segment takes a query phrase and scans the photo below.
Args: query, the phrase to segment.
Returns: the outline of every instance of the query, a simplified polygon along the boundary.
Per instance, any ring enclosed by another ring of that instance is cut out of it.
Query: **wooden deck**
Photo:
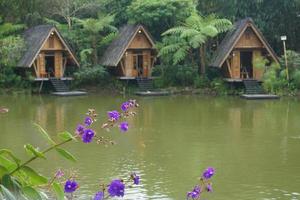
[[[88,92],[78,91],[70,91],[68,92],[53,92],[52,95],[61,96],[80,96],[88,94],[86,93]]]
[[[139,91],[135,92],[136,95],[143,96],[165,96],[170,95],[170,92],[168,91]]]
[[[49,78],[35,78],[34,81],[48,81],[51,79]],[[75,79],[72,77],[63,77],[59,79],[62,80],[66,80],[71,81]]]
[[[255,80],[257,79],[243,79],[229,78],[225,78],[223,79],[225,82],[234,83],[241,83],[245,80]],[[258,82],[263,82],[261,80],[257,80]]]
[[[280,97],[276,95],[268,94],[244,94],[240,96],[242,97],[241,98],[247,99],[250,100],[259,100],[274,99],[279,99]]]

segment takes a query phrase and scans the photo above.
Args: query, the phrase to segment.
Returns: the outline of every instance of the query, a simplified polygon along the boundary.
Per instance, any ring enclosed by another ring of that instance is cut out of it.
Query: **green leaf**
[[[2,185],[0,185],[2,192],[3,195],[6,200],[17,200],[14,196],[7,188]]]
[[[25,150],[32,155],[45,159],[46,159],[45,155],[36,148],[34,148],[31,144],[28,144],[24,145]]]
[[[5,154],[11,157],[15,162],[16,163],[19,165],[21,161],[21,160],[16,157],[12,152],[13,151],[11,151],[7,149],[1,149],[0,151],[0,155],[3,154]]]
[[[23,166],[21,169],[21,171],[25,173],[30,179],[32,185],[37,185],[46,184],[48,181],[49,180],[45,177],[41,175],[31,168],[27,166]]]
[[[71,161],[76,162],[77,160],[71,153],[64,149],[60,148],[56,148],[56,151],[63,157]]]
[[[57,199],[58,200],[64,200],[64,192],[62,187],[59,183],[55,182],[52,184],[52,188],[56,195]]]
[[[51,138],[47,132],[39,125],[35,123],[33,124],[37,127],[39,131],[42,135],[50,144],[55,145],[56,144]]]
[[[0,165],[0,179],[1,181],[2,176],[8,173],[7,167],[6,169],[4,166]]]
[[[5,187],[10,190],[14,190],[15,189],[14,184],[12,180],[10,175],[6,174],[4,175],[3,176],[1,180],[1,184]]]
[[[2,166],[3,166],[9,171],[16,168],[17,166],[17,164],[8,159],[3,156],[0,156],[0,162]]]
[[[77,141],[77,139],[70,133],[66,131],[62,132],[57,135],[64,141],[70,140],[71,139]]]
[[[42,200],[42,198],[37,190],[29,186],[25,186],[27,187],[22,188],[22,190],[25,196],[29,198],[31,200]]]

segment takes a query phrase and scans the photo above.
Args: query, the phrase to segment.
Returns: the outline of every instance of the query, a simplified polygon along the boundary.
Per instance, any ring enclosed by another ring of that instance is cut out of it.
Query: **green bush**
[[[198,75],[197,67],[193,66],[183,65],[171,66],[173,65],[167,66],[163,65],[159,65],[159,66],[154,67],[153,74],[153,76],[158,76],[162,79],[160,80],[156,80],[156,84],[160,86],[160,87],[173,86],[193,86],[196,79],[197,79]]]
[[[295,70],[292,76],[292,82],[298,90],[299,88],[300,90],[300,70]]]
[[[93,67],[84,67],[82,68],[78,71],[74,73],[74,79],[75,77],[74,84],[77,85],[90,85],[107,84],[108,81],[110,77],[109,74],[106,69],[102,66],[97,66]]]
[[[197,76],[194,80],[194,87],[199,88],[205,88],[210,86],[210,81],[206,76],[204,77]]]

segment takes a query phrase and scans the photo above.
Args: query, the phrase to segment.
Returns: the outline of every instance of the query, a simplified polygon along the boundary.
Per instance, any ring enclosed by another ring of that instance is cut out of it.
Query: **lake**
[[[137,116],[128,120],[131,129],[125,133],[120,133],[117,129],[107,132],[102,130],[100,123],[106,120],[106,114],[108,110],[119,109],[119,105],[131,97],[90,95],[92,96],[62,98],[44,95],[46,96],[0,96],[0,106],[4,106],[10,109],[9,113],[0,115],[0,148],[11,148],[23,159],[28,157],[23,148],[24,144],[31,143],[42,148],[46,147],[46,142],[34,127],[32,123],[38,123],[43,127],[55,138],[57,133],[67,130],[73,133],[78,123],[83,121],[88,108],[95,108],[99,115],[99,123],[94,126],[97,134],[112,138],[118,145],[108,146],[78,142],[64,146],[78,158],[78,162],[74,164],[61,158],[56,152],[50,152],[47,160],[36,160],[32,164],[38,171],[50,176],[59,168],[67,170],[76,171],[80,188],[76,193],[77,199],[90,199],[99,187],[100,182],[108,183],[112,179],[120,177],[125,179],[133,171],[141,175],[141,184],[135,187],[127,189],[124,199],[157,199],[164,200],[169,199],[180,200],[185,199],[186,193],[192,189],[205,168],[212,166],[216,168],[216,173],[213,179],[213,193],[203,195],[204,199],[210,200],[257,199],[265,200],[270,199],[300,199],[300,100],[290,99],[259,101],[249,101],[234,97],[179,96],[136,98],[140,105]]]

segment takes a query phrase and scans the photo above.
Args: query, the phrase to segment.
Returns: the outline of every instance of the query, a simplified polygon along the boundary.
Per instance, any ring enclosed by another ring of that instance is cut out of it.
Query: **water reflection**
[[[140,186],[129,189],[125,199],[184,199],[185,192],[191,189],[199,176],[202,170],[208,166],[215,166],[217,171],[214,183],[215,193],[207,199],[270,199],[274,198],[287,199],[299,199],[300,169],[299,153],[300,149],[300,117],[299,112],[300,106],[298,101],[284,99],[279,101],[247,101],[236,98],[217,98],[194,96],[174,96],[155,98],[142,98],[138,99],[141,106],[136,117],[129,120],[131,130],[127,134],[122,134],[117,130],[104,134],[116,141],[119,145],[107,148],[95,144],[87,145],[80,143],[66,146],[81,160],[75,164],[63,160],[55,153],[51,153],[48,161],[39,161],[32,164],[41,171],[49,175],[58,168],[72,168],[79,171],[81,188],[78,199],[87,199],[86,194],[90,194],[98,189],[99,181],[107,182],[113,178],[120,177],[126,178],[133,171],[139,172],[142,178]],[[65,130],[72,132],[78,123],[82,121],[85,113],[91,106],[97,109],[99,116],[99,121],[104,121],[108,110],[115,109],[124,99],[120,97],[110,97],[94,96],[67,98],[58,98],[50,96],[29,96],[13,97],[9,96],[0,98],[0,105],[10,108],[10,112],[5,115],[0,115],[0,147],[11,147],[21,156],[26,156],[21,147],[26,143],[32,143],[37,146],[45,146],[45,143],[31,124],[35,122],[41,124],[54,138],[56,133]],[[102,132],[100,126],[95,126],[96,132]]]

